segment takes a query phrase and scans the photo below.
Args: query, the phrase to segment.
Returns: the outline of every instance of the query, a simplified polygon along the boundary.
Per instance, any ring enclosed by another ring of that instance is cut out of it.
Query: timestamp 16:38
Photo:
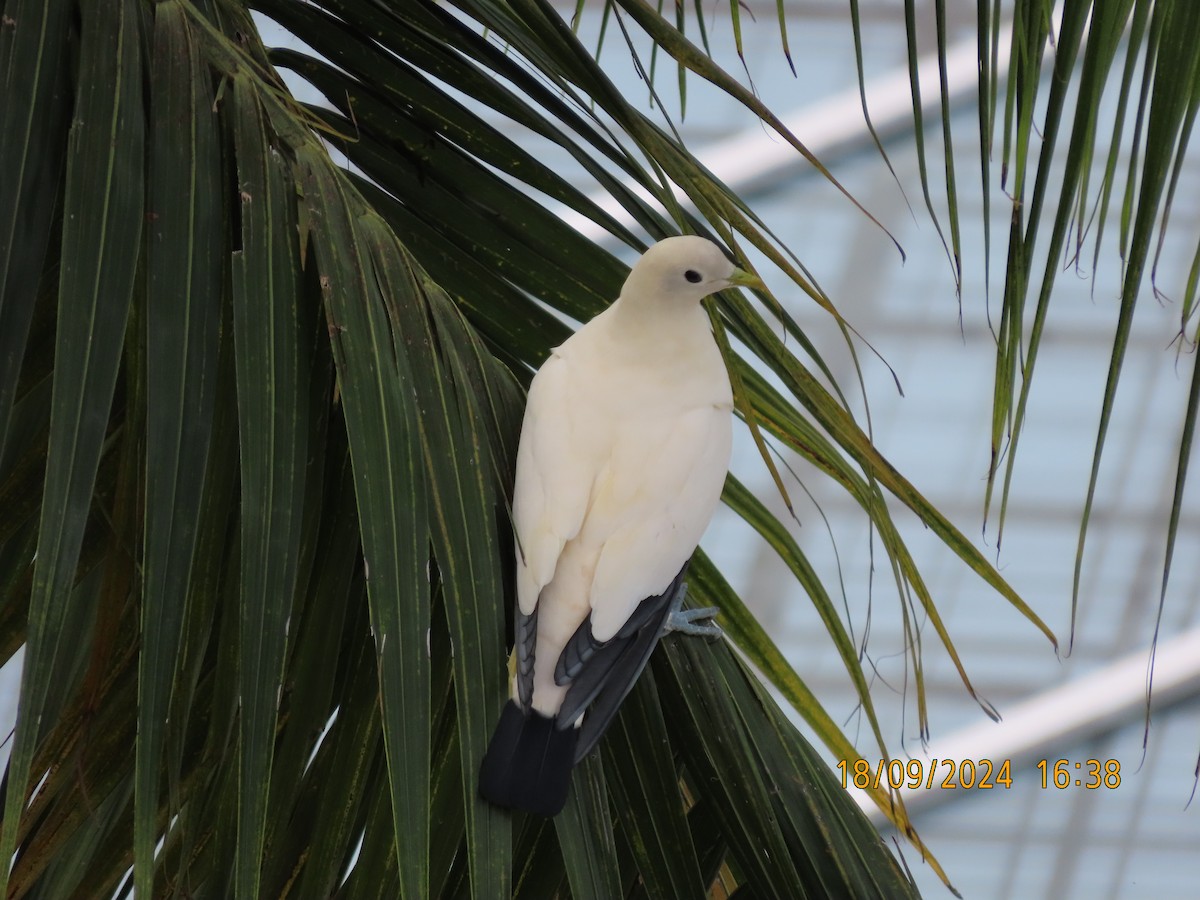
[[[968,759],[910,759],[906,762],[898,759],[877,759],[874,764],[863,758],[851,760],[843,759],[836,764],[843,788],[851,785],[860,789],[969,789],[1013,788],[1012,760]],[[1061,790],[1073,786],[1093,790],[1101,788],[1112,790],[1121,785],[1120,761],[1113,759],[1104,760],[1090,759],[1081,761],[1041,759],[1034,767],[1040,772],[1040,788]]]
[[[1051,760],[1042,759],[1035,764],[1040,773],[1042,789],[1065,789],[1072,786],[1093,790],[1101,788],[1115,789],[1121,785],[1120,761],[1113,759],[1104,760],[1092,759],[1073,761],[1065,759]]]

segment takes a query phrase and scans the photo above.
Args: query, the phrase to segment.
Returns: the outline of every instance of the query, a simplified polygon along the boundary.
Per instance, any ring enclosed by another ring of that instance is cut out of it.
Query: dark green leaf
[[[288,625],[295,595],[308,455],[308,377],[312,365],[310,340],[316,311],[305,309],[299,287],[299,253],[295,241],[296,217],[287,164],[271,142],[253,84],[245,77],[233,81],[238,188],[241,216],[241,246],[233,258],[233,318],[239,416],[242,503],[239,697],[240,701],[239,806],[236,894],[249,900],[258,897],[265,818]]]
[[[18,841],[17,823],[26,799],[33,759],[50,684],[63,681],[72,653],[62,660],[64,621],[71,617],[74,581],[118,372],[133,289],[142,221],[143,184],[140,38],[136,11],[130,4],[83,3],[79,92],[68,149],[58,319],[46,482],[29,614],[29,630],[18,717],[9,770],[0,858],[11,859]],[[0,867],[0,893],[7,881],[7,867]]]
[[[149,221],[147,229],[146,367],[147,371],[145,532],[143,556],[143,591],[135,828],[136,889],[146,897],[152,892],[156,816],[162,745],[174,670],[180,645],[215,404],[224,234],[220,196],[220,163],[212,103],[205,72],[186,19],[176,4],[160,4],[155,11],[150,108]]]

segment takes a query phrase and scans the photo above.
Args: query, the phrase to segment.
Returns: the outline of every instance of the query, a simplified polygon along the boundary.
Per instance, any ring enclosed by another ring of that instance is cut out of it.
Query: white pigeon
[[[573,766],[595,746],[665,630],[718,635],[717,626],[692,624],[695,619],[711,618],[716,609],[681,611],[686,567],[718,504],[731,454],[732,396],[728,375],[701,299],[728,286],[762,286],[757,278],[735,267],[714,243],[698,236],[668,237],[650,248],[633,267],[616,301],[553,352],[532,380],[519,446],[513,504],[517,578],[516,644],[512,691],[481,767],[480,794],[494,804],[552,816],[564,806]]]

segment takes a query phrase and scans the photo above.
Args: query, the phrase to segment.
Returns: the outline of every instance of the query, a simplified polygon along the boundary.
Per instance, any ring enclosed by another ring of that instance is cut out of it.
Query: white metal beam
[[[695,155],[719,180],[740,193],[765,188],[810,166],[794,148],[756,119],[746,130],[698,150]],[[783,123],[818,159],[827,160],[838,154],[869,146],[873,142],[864,120],[859,89],[852,87],[779,117]],[[914,127],[909,72],[907,64],[866,81],[864,89],[872,121],[880,141]],[[975,37],[947,48],[946,73],[949,103],[975,96],[978,76],[978,47]],[[918,59],[923,115],[934,115],[940,106],[939,63],[936,52]],[[571,226],[590,239],[598,241],[610,236],[607,230],[581,214],[565,208],[559,214]],[[635,227],[637,221],[606,192],[598,192],[590,198],[624,226]],[[1008,48],[1002,44],[997,55],[1000,81],[1007,76]],[[639,186],[628,185],[638,196],[657,205],[650,193]],[[689,206],[683,193],[675,187],[676,195],[685,206]],[[1001,28],[998,35],[1005,42],[1009,29]]]
[[[1073,745],[1111,732],[1122,726],[1143,719],[1145,712],[1148,651],[1144,650],[1129,655],[1095,671],[1027,699],[1007,712],[999,724],[986,720],[933,743],[924,755],[927,760],[991,760],[995,766],[1010,759],[1014,770],[1033,761],[1062,755]],[[1160,644],[1154,662],[1152,709],[1157,711],[1190,698],[1200,697],[1200,627],[1196,627]],[[933,789],[905,787],[898,793],[909,812],[953,800],[965,800],[972,792],[959,788],[942,790],[938,785],[942,778],[935,778]],[[876,825],[887,819],[865,792],[851,788],[854,798]]]

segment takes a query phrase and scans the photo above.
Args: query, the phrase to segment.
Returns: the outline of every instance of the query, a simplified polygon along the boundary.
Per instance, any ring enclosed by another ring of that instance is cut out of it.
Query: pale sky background
[[[949,264],[922,202],[911,125],[885,144],[913,212],[864,132],[822,160],[905,247],[904,263],[888,238],[798,158],[747,195],[752,207],[813,272],[832,300],[896,371],[905,392],[900,398],[887,369],[859,346],[876,443],[888,458],[984,552],[1062,639],[1068,633],[1074,556],[1119,299],[1116,221],[1111,222],[1099,271],[1061,271],[1018,457],[1001,553],[996,551],[994,517],[983,535],[983,491],[988,460],[994,355],[986,297],[997,314],[1008,211],[1004,196],[992,185],[993,276],[984,283],[977,108],[973,88],[952,109],[964,259],[961,323]],[[1134,654],[1134,685],[1140,692],[1158,596],[1184,404],[1194,358],[1168,347],[1180,324],[1178,303],[1200,232],[1200,169],[1193,153],[1172,212],[1173,229],[1157,271],[1164,301],[1143,290],[1106,447],[1085,560],[1075,650],[1060,660],[1043,637],[897,504],[896,516],[976,688],[1008,718],[1017,719],[1022,702]],[[946,792],[950,801],[914,814],[918,831],[966,898],[1190,898],[1200,894],[1200,803],[1188,804],[1200,741],[1200,698],[1195,680],[1179,703],[1156,712],[1144,760],[1142,706],[1088,739],[1040,746],[1036,758],[1119,761],[1122,781],[1116,790],[1042,789],[1034,758],[1013,766],[1012,790]],[[917,738],[915,702],[906,684],[899,602],[879,547],[873,579],[866,521],[853,503],[812,469],[797,462],[796,470],[829,521],[829,530],[803,490],[790,486],[801,524],[792,531],[833,590],[841,576],[851,625],[862,636],[870,610],[869,656],[878,668],[873,693],[892,753],[929,762]],[[869,746],[848,679],[811,605],[780,562],[730,513],[715,522],[703,543],[834,717]],[[779,46],[775,3],[751,0],[742,16],[747,64],[757,93],[781,116],[811,108],[857,86],[846,3],[827,0],[786,3],[788,31],[798,76],[792,77]],[[691,79],[686,117],[679,123],[673,66],[660,59],[655,87],[693,150],[710,160],[726,140],[763,130],[734,104]],[[922,631],[933,752],[967,728],[989,722],[966,692],[930,627]],[[1163,622],[1164,638],[1200,625],[1200,522],[1194,485],[1182,518]],[[903,4],[896,0],[862,2],[864,50],[869,83],[904,71]],[[768,280],[852,394],[855,382],[841,338],[813,303],[768,274]],[[783,514],[765,467],[745,434],[735,451],[734,472]],[[611,24],[601,61],[630,96],[646,95]],[[715,55],[730,72],[742,73],[729,36],[727,4],[705,4]],[[946,225],[940,119],[927,132],[934,205]],[[910,848],[904,856],[927,897],[951,896]],[[952,8],[949,41],[976,40],[971,9]],[[587,41],[598,25],[590,5],[580,27]],[[803,142],[820,141],[821,117],[811,133],[797,134]],[[917,2],[918,14],[932,24],[932,3]],[[1101,122],[1114,120],[1111,98]]]

